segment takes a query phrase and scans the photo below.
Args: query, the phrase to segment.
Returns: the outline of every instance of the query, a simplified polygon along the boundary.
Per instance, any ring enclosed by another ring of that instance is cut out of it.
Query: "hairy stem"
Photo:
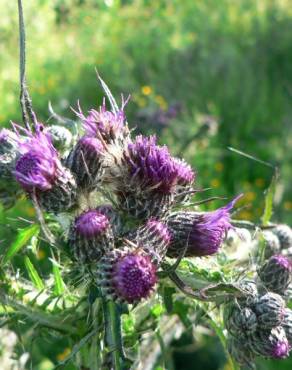
[[[25,28],[23,12],[22,0],[18,0],[18,5],[19,27],[19,44],[20,60],[19,64],[20,72],[20,103],[22,112],[22,116],[23,122],[27,130],[31,130],[29,122],[30,119],[36,126],[37,120],[32,108],[32,104],[26,84],[26,45]]]
[[[105,339],[106,345],[110,353],[112,364],[111,363],[113,370],[123,370],[123,363],[125,359],[125,356],[123,351],[123,347],[121,331],[121,322],[120,311],[118,306],[115,302],[103,299],[103,304],[104,320],[105,334]]]

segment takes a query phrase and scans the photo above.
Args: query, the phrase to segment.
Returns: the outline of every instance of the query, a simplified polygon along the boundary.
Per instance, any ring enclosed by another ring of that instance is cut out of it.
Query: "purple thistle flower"
[[[94,137],[83,136],[78,142],[75,148],[71,152],[67,160],[67,165],[76,177],[76,181],[79,187],[84,188],[91,188],[97,185],[98,182],[100,181],[103,174],[102,162],[102,158],[104,151],[104,146],[100,140]]]
[[[169,152],[166,146],[161,147],[156,144],[156,139],[154,136],[146,137],[140,135],[136,137],[134,142],[129,144],[127,154],[124,156],[132,179],[139,179],[142,188],[147,189],[154,190],[161,193],[166,194],[172,193],[177,182],[179,172],[178,167]]]
[[[271,353],[272,357],[276,359],[280,359],[285,358],[288,356],[289,352],[289,343],[285,340],[284,340],[277,342],[273,347]]]
[[[149,295],[157,281],[156,274],[156,267],[153,265],[149,256],[143,255],[136,253],[131,253],[116,262],[113,272],[113,283],[117,295],[129,303],[133,303],[149,296]]]
[[[191,184],[194,182],[195,178],[195,173],[190,165],[183,160],[176,158],[174,160],[176,164],[178,172],[178,176],[177,183],[182,186]]]
[[[120,136],[125,132],[125,115],[122,106],[122,109],[116,112],[106,110],[105,99],[102,106],[97,110],[91,109],[86,117],[79,108],[79,112],[76,112],[77,116],[81,119],[86,136],[98,137],[100,136],[108,143],[114,140]]]
[[[107,252],[102,258],[98,266],[98,275],[99,279],[98,284],[100,285],[103,292],[109,299],[113,299],[122,302],[133,303],[137,303],[151,294],[157,281],[156,268],[151,259],[141,248],[135,248],[134,250],[124,246],[124,247]]]
[[[236,197],[235,199],[225,206],[211,212],[202,213],[192,212],[179,212],[169,217],[168,224],[173,231],[173,242],[171,246],[170,253],[174,255],[178,255],[180,250],[187,247],[185,256],[205,256],[215,254],[218,250],[223,242],[227,232],[232,226],[230,222],[230,212],[239,197]]]
[[[105,252],[105,251],[113,248],[114,243],[112,230],[109,219],[106,215],[99,210],[93,209],[84,212],[75,219],[71,226],[69,237],[69,243],[73,250],[76,260],[83,262],[95,262],[99,260]]]
[[[95,210],[89,210],[91,211],[87,211],[82,214],[75,220],[75,224],[76,232],[86,238],[91,238],[103,233],[109,226],[109,221],[107,217],[103,214]]]
[[[45,210],[56,213],[63,212],[71,208],[75,205],[76,197],[76,184],[74,179],[69,170],[62,166],[58,153],[52,144],[49,134],[45,133],[42,125],[38,123],[35,134],[23,129],[27,136],[23,138],[18,137],[18,147],[20,154],[15,166],[14,174],[16,179],[26,192],[32,194],[35,192],[41,204]]]
[[[62,167],[56,151],[52,144],[50,137],[43,132],[43,125],[38,125],[36,129],[36,133],[34,134],[27,132],[28,136],[26,141],[19,140],[19,148],[21,155],[16,163],[15,170],[15,178],[26,191],[31,192],[35,189],[42,191],[48,190],[52,188],[58,175],[58,173]]]

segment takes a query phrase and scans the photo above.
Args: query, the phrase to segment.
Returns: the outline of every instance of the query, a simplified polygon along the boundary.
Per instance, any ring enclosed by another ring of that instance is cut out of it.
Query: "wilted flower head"
[[[227,232],[232,226],[230,222],[230,212],[239,197],[237,197],[231,202],[224,207],[223,207],[211,212],[202,213],[190,212],[178,212],[170,217],[168,222],[170,227],[173,231],[174,239],[173,245],[171,247],[172,253],[177,254],[175,251],[182,248],[186,247],[186,256],[202,256],[211,255],[217,252],[221,245],[225,237]]]
[[[26,141],[20,140],[19,143],[19,148],[21,155],[16,163],[15,170],[15,175],[16,179],[26,191],[30,192],[36,189],[43,191],[51,189],[55,182],[58,172],[61,167],[61,164],[57,152],[53,146],[49,135],[43,132],[43,126],[39,124],[36,128],[35,134],[27,132],[28,137]]]
[[[120,136],[125,130],[125,116],[123,108],[116,112],[109,111],[106,109],[105,100],[98,110],[91,109],[86,117],[79,107],[79,111],[77,114],[83,123],[83,127],[87,136],[97,137],[101,137],[108,143],[114,140]]]
[[[99,274],[100,284],[104,293],[108,296],[114,299],[129,303],[136,303],[149,296],[153,289],[157,281],[156,272],[156,268],[147,254],[141,249],[130,250],[126,247],[113,250],[104,255],[99,264]]]

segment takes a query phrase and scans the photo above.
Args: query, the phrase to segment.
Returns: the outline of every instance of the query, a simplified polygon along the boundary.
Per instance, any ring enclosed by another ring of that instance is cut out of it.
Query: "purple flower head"
[[[184,185],[191,184],[195,179],[195,173],[189,164],[187,164],[184,160],[178,159],[176,157],[175,162],[178,173],[178,178],[177,183],[180,185]]]
[[[78,142],[78,144],[77,144],[84,153],[88,153],[90,155],[97,155],[101,154],[104,150],[104,148],[100,140],[96,138],[87,136],[83,136]]]
[[[220,247],[225,237],[227,232],[232,226],[230,223],[230,212],[236,202],[241,196],[235,197],[235,199],[225,206],[218,209],[214,211],[199,215],[193,224],[187,240],[188,246],[187,254],[194,256],[202,256],[211,255],[216,253]]]
[[[271,257],[269,261],[270,261],[270,264],[275,264],[279,266],[283,269],[288,270],[290,273],[292,270],[292,263],[290,259],[282,255],[275,255]]]
[[[156,272],[156,268],[151,261],[149,256],[136,253],[129,253],[116,262],[113,273],[113,280],[116,293],[119,297],[125,300],[129,303],[133,303],[149,296],[149,295],[157,281]]]
[[[119,136],[124,131],[125,116],[123,108],[116,112],[108,111],[106,108],[105,101],[103,101],[103,105],[97,110],[92,109],[89,111],[87,116],[84,115],[79,106],[79,112],[76,112],[78,117],[80,118],[83,124],[83,127],[87,136],[97,137],[100,135],[107,142],[112,140]]]
[[[101,234],[110,226],[108,218],[103,214],[100,212],[96,210],[90,210],[81,214],[75,221],[75,225],[76,233],[86,238],[92,238],[97,236]]]
[[[148,230],[150,232],[155,234],[156,238],[162,239],[165,244],[167,245],[170,243],[171,239],[171,234],[168,228],[164,223],[163,223],[152,218],[147,222],[146,227]]]
[[[164,194],[168,194],[172,192],[177,182],[179,172],[178,167],[169,152],[166,146],[161,147],[156,144],[156,139],[154,136],[146,137],[140,135],[136,137],[134,142],[129,144],[126,159],[132,178],[138,178],[145,187],[153,188],[156,191]]]
[[[58,172],[61,167],[61,164],[57,152],[53,146],[49,135],[43,132],[43,127],[40,123],[36,128],[35,134],[26,131],[28,137],[26,141],[19,139],[18,145],[21,155],[17,161],[14,172],[16,179],[26,191],[33,191],[33,189],[37,189],[41,191],[45,191],[51,189],[55,182]]]
[[[288,341],[283,339],[283,340],[278,342],[274,344],[273,348],[271,350],[271,356],[276,359],[280,359],[285,358],[289,355],[289,345]]]

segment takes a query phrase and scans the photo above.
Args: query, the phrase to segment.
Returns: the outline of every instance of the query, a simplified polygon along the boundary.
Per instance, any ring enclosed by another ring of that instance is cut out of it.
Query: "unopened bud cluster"
[[[230,353],[238,363],[244,366],[252,367],[256,356],[261,356],[267,358],[279,359],[288,357],[290,351],[292,347],[292,311],[285,305],[286,291],[292,279],[292,269],[291,261],[287,258],[281,255],[274,255],[267,260],[258,270],[258,275],[257,284],[253,281],[243,281],[238,285],[244,295],[228,303],[225,307],[224,314],[225,326],[228,332],[229,349]]]

